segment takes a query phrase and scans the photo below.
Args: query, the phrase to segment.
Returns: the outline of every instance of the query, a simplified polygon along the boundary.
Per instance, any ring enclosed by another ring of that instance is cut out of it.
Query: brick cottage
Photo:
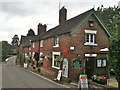
[[[22,36],[20,45],[21,47],[21,54],[25,54],[28,55],[34,59],[35,52],[39,54],[37,62],[42,61],[42,64],[40,65],[41,69],[41,73],[52,78],[58,77],[57,76],[58,72],[61,68],[62,72],[62,80],[73,81],[78,81],[79,75],[84,73],[88,75],[90,79],[92,75],[97,74],[108,76],[108,68],[109,70],[108,64],[108,60],[107,56],[109,44],[109,39],[110,35],[108,31],[103,24],[101,20],[97,15],[94,9],[89,10],[79,15],[68,20],[67,19],[67,11],[63,6],[62,8],[59,12],[59,25],[47,31],[46,30],[46,25],[39,24],[38,27],[38,35],[34,36]],[[25,38],[27,39],[22,39]]]

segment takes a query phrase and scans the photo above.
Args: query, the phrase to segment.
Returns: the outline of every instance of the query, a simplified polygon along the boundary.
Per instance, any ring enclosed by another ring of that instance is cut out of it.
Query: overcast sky
[[[59,22],[59,1],[61,1],[60,6],[60,7],[65,6],[66,9],[67,7],[67,19],[69,19],[82,13],[94,7],[92,6],[95,6],[95,10],[98,6],[99,8],[102,4],[105,7],[110,7],[108,6],[114,7],[114,5],[118,6],[118,3],[120,0],[2,0],[0,3],[0,41],[5,40],[7,40],[10,44],[12,40],[12,38],[16,33],[19,37],[22,35],[26,35],[28,31],[30,28],[34,30],[37,35],[37,25],[40,23],[47,24],[47,30],[56,26]]]

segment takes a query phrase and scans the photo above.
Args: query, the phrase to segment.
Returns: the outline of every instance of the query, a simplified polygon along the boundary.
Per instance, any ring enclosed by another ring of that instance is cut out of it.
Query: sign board
[[[24,63],[24,68],[27,68],[27,63]]]
[[[82,87],[80,88],[82,89],[88,89],[88,82],[87,75],[83,74],[85,75],[80,75],[79,78],[78,88]]]
[[[62,70],[59,70],[58,73],[57,80],[60,81],[62,72]]]
[[[63,76],[67,78],[68,78],[68,61],[65,57],[63,61],[62,73],[62,77]]]

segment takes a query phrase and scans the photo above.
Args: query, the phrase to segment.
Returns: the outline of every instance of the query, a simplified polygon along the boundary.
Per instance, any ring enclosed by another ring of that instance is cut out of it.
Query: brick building
[[[67,19],[67,11],[63,6],[62,8],[59,12],[59,25],[47,31],[46,30],[46,25],[39,24],[38,27],[38,35],[33,38],[32,38],[30,46],[31,50],[31,56],[33,56],[36,52],[40,54],[39,58],[43,63],[41,66],[41,73],[52,78],[54,78],[57,76],[58,70],[62,69],[62,80],[77,81],[79,77],[79,75],[85,73],[87,74],[89,78],[93,75],[96,74],[100,74],[108,76],[108,66],[107,53],[109,45],[109,39],[110,35],[109,33],[103,24],[100,18],[96,14],[94,9],[89,10],[79,15],[68,20]],[[45,56],[43,57],[45,58],[41,58],[41,55]]]

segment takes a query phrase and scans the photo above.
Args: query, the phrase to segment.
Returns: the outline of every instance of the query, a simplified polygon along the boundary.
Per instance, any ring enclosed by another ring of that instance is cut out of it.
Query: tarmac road
[[[66,88],[61,85],[53,83],[38,76],[19,67],[16,66],[15,63],[16,56],[9,58],[7,62],[7,64],[2,64],[2,88]]]

